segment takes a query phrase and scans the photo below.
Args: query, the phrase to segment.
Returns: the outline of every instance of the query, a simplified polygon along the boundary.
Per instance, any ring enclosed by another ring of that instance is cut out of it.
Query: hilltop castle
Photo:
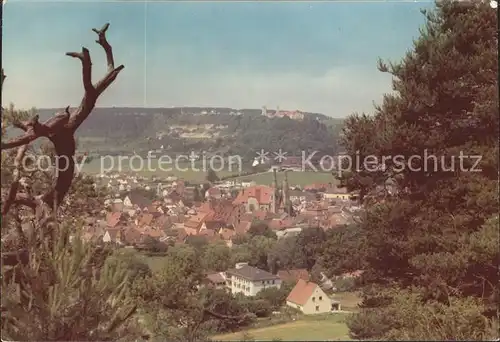
[[[287,117],[293,120],[303,120],[304,118],[304,113],[300,112],[299,110],[293,111],[280,111],[279,107],[279,105],[275,111],[268,110],[266,106],[264,106],[263,105],[261,114],[270,118],[282,118]]]

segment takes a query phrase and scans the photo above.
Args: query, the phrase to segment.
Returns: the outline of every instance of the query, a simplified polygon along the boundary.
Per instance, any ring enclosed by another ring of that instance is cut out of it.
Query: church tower
[[[277,178],[277,174],[276,169],[273,169],[273,180],[272,187],[274,192],[273,194],[273,198],[271,211],[274,213],[276,213],[278,212],[279,202],[279,198],[280,196],[278,186]]]

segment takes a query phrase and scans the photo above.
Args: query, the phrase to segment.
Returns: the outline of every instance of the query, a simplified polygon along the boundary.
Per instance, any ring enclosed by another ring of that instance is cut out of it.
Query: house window
[[[315,302],[315,297],[312,297],[312,301]]]
[[[322,300],[322,296],[319,296],[319,300],[321,301]]]
[[[275,284],[275,280],[272,280],[272,284]]]
[[[319,311],[319,306],[317,306],[315,307],[316,311]]]
[[[265,281],[262,281],[262,284],[265,284]]]

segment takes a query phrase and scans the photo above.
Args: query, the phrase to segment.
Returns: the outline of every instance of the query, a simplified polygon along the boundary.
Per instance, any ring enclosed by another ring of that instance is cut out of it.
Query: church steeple
[[[273,169],[273,180],[272,187],[274,192],[273,199],[273,205],[272,209],[273,213],[277,213],[278,212],[279,202],[280,193],[279,192],[277,178],[277,174],[276,169]]]

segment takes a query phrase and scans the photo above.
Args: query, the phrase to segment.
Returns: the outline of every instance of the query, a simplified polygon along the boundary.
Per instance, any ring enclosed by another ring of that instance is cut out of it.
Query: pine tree
[[[393,156],[383,166],[345,174],[342,180],[348,188],[360,190],[367,210],[362,227],[366,239],[367,269],[363,276],[365,283],[363,310],[350,323],[351,331],[356,338],[457,339],[464,336],[471,339],[491,337],[491,327],[498,322],[499,288],[498,276],[499,244],[498,230],[491,229],[498,221],[498,136],[499,132],[498,89],[498,41],[495,11],[486,2],[468,3],[453,1],[438,1],[434,11],[424,12],[428,23],[413,48],[400,63],[380,63],[379,69],[392,75],[395,94],[385,95],[382,105],[377,107],[374,115],[353,115],[347,121],[344,130],[344,146],[353,159],[358,150],[362,159],[369,155],[376,156],[380,162],[383,156]],[[422,322],[398,320],[404,310],[430,312],[436,317],[425,333]],[[387,180],[396,183],[397,192],[391,195],[387,190]],[[465,311],[478,313],[472,321]],[[394,156],[399,156],[407,164],[398,164]],[[410,294],[418,296],[418,300],[408,299]],[[459,158],[461,154],[465,156],[461,166]]]

